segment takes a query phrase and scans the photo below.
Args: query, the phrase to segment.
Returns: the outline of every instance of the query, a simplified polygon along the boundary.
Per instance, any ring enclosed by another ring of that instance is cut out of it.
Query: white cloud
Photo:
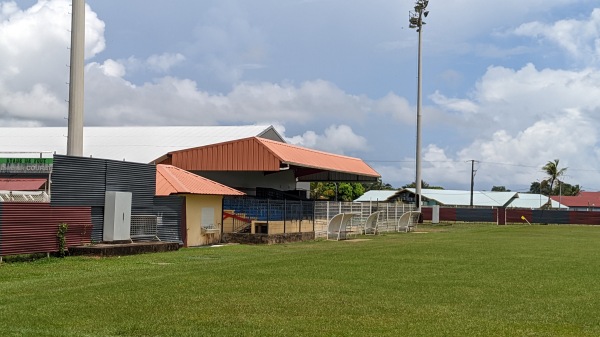
[[[538,38],[542,40],[548,40],[564,49],[573,58],[586,64],[597,64],[600,60],[600,7],[593,10],[588,20],[576,20],[574,19],[560,20],[552,24],[546,24],[538,21],[522,24],[513,31],[517,35]]]
[[[538,70],[531,63],[518,70],[502,67],[490,67],[478,82],[474,91],[469,93],[468,108],[479,111],[478,115],[480,128],[477,132],[483,131],[489,133],[500,128],[513,133],[523,129],[539,120],[559,116],[564,114],[565,109],[581,109],[585,111],[591,111],[600,107],[600,103],[594,97],[600,94],[600,72],[592,68],[574,71],[548,69]],[[437,101],[446,109],[455,109],[446,101],[437,97]]]
[[[56,96],[45,86],[41,84],[36,84],[28,91],[7,93],[0,86],[0,125],[21,126],[42,125],[46,123],[50,125],[62,120],[66,106],[65,102],[56,98]]]
[[[126,73],[125,66],[120,63],[117,62],[109,59],[110,60],[106,60],[103,64],[99,66],[102,70],[104,74],[105,75],[111,77],[123,77]]]
[[[228,94],[213,94],[201,90],[194,81],[167,76],[139,85],[135,85],[123,78],[125,66],[113,60],[108,60],[102,64],[92,63],[86,67],[86,124],[91,125],[168,125],[173,123],[187,125],[238,124],[269,123],[305,125],[316,125],[331,124],[337,121],[356,123],[394,112],[394,105],[388,102],[404,102],[391,94],[380,100],[372,100],[365,97],[350,95],[344,92],[331,83],[321,80],[305,82],[298,86],[288,83],[279,84],[267,83],[239,83]],[[324,130],[331,149],[364,149],[366,142],[363,138],[359,140],[346,126]],[[344,144],[340,144],[334,135],[343,136]]]
[[[298,45],[292,43],[279,46],[269,43],[275,34],[293,37],[290,31],[269,32],[243,9],[251,5],[228,0],[204,12],[192,34],[154,51],[155,55],[120,55],[104,58],[104,23],[88,7],[86,33],[86,56],[94,60],[86,65],[85,125],[200,125],[272,123],[293,143],[335,153],[356,155],[367,160],[384,176],[384,180],[399,186],[414,181],[414,135],[415,113],[412,85],[408,99],[390,91],[403,83],[414,64],[407,66],[403,60],[369,67],[376,75],[364,78],[343,62],[345,58],[360,60],[354,66],[386,61],[378,57],[401,45],[415,47],[414,41],[390,42],[385,51],[381,48],[390,37],[372,37],[368,29],[356,29],[357,37],[371,41],[374,52],[368,58],[357,49],[355,54],[335,55],[336,48],[348,40],[325,31],[307,46],[315,48],[306,55],[306,65],[296,72],[312,72],[295,79],[287,69],[268,72],[275,64],[271,58],[295,51]],[[430,2],[431,13],[425,36],[427,69],[434,79],[426,82],[426,99],[423,107],[424,135],[423,153],[425,182],[446,187],[469,188],[471,159],[481,161],[475,186],[520,184],[526,186],[540,176],[539,168],[547,161],[558,158],[566,165],[575,184],[580,179],[600,187],[600,152],[598,144],[600,125],[600,72],[597,68],[600,45],[598,35],[599,9],[583,20],[563,20],[550,24],[536,22],[520,24],[532,15],[569,5],[577,4],[577,0],[539,0],[490,3],[472,0]],[[70,9],[68,0],[39,0],[36,5],[24,10],[14,2],[0,2],[0,125],[65,125],[68,72]],[[517,25],[514,34],[552,42],[588,67],[575,70],[563,69],[535,59],[525,59],[534,46],[521,47],[496,45],[484,37]],[[488,67],[472,55],[482,55],[508,61],[490,66],[481,74],[473,73],[471,62],[479,62],[478,67]],[[460,88],[473,78],[479,79],[465,95]],[[176,73],[184,67],[200,77]],[[291,68],[297,64],[284,59],[277,61]],[[319,13],[323,22],[332,22],[327,13]],[[261,73],[253,81],[247,80],[250,72]],[[294,7],[308,17],[308,7]],[[437,65],[440,57],[455,63]],[[448,57],[454,53],[465,54],[460,60]],[[357,89],[352,85],[360,82],[368,90]],[[338,60],[339,64],[326,63],[325,58]],[[451,53],[431,52],[439,47]],[[221,82],[219,90],[211,82]],[[320,26],[306,27],[317,31]],[[300,39],[310,35],[302,32]]]
[[[134,56],[131,56],[123,60],[113,60],[120,64],[124,69],[127,75],[131,77],[135,74],[139,74],[152,73],[162,75],[169,74],[173,68],[182,64],[186,59],[186,57],[180,53],[165,53],[158,55],[152,55],[145,59],[140,59]]]
[[[474,55],[501,57],[523,52],[522,48],[504,50],[497,47],[486,38],[498,31],[505,31],[509,27],[521,24],[525,20],[529,20],[533,17],[546,17],[548,13],[558,10],[562,10],[565,6],[579,6],[582,0],[530,0],[526,1],[516,0],[493,1],[469,0],[448,0],[444,1],[429,2],[428,9],[430,13],[426,20],[427,24],[423,35],[425,50],[433,50],[437,53],[449,53],[457,55],[464,55],[470,58]],[[414,49],[416,44],[401,41],[394,43],[389,42],[387,46],[399,46],[405,49]],[[403,3],[404,8],[402,12],[407,13],[414,5],[413,0]],[[411,38],[416,40],[418,34],[412,34]]]
[[[477,113],[478,107],[475,103],[469,100],[465,99],[448,98],[436,91],[435,93],[430,96],[431,100],[438,105],[442,106],[446,109],[453,111],[461,112],[466,113]]]
[[[149,68],[157,72],[162,73],[168,73],[171,68],[179,64],[185,60],[185,58],[182,54],[178,53],[174,54],[165,53],[160,55],[153,55],[148,58],[146,62]]]
[[[15,2],[2,3],[0,20],[0,89],[2,97],[0,101],[0,115],[4,123],[23,125],[37,124],[58,125],[66,123],[63,119],[67,113],[65,101],[68,97],[69,58],[70,28],[70,0],[41,0],[26,10],[21,10]],[[91,57],[104,48],[104,24],[88,7],[86,14],[86,55]]]
[[[478,117],[471,117],[468,123],[478,123],[471,130],[474,140],[471,144],[453,153],[443,153],[451,161],[456,162],[454,171],[460,169],[464,161],[472,159],[500,165],[496,167],[485,166],[478,173],[478,182],[490,185],[501,185],[511,183],[529,186],[530,182],[542,177],[541,168],[548,160],[559,158],[561,162],[572,167],[571,174],[572,181],[592,181],[600,186],[600,172],[594,169],[600,165],[600,159],[597,155],[589,157],[588,153],[595,153],[598,143],[600,124],[597,115],[600,111],[600,103],[593,98],[600,96],[600,71],[590,68],[579,71],[570,71],[546,69],[538,70],[531,64],[517,70],[500,67],[490,67],[470,96],[468,107],[475,103]],[[452,101],[437,96],[433,99],[447,110],[456,110]],[[439,174],[451,170],[445,169],[438,170],[430,163],[429,168],[439,179]],[[435,158],[440,155],[439,149],[429,147],[427,154]],[[581,176],[578,169],[592,170]],[[452,181],[451,177],[445,177],[446,181]]]
[[[394,117],[393,118],[406,124],[411,124],[415,122],[415,108],[411,106],[407,99],[403,97],[400,97],[393,93],[389,93],[384,97],[377,101],[374,106],[374,111],[381,113],[388,114]]]
[[[289,143],[339,154],[343,154],[348,151],[364,151],[368,150],[367,141],[364,137],[355,134],[350,126],[346,125],[331,125],[325,130],[323,135],[319,135],[312,131],[308,131],[300,136],[296,136],[286,139]]]
[[[484,162],[493,163],[502,163],[506,165],[514,165],[518,168],[523,166],[529,169],[524,170],[518,169],[521,173],[512,177],[513,182],[525,185],[542,177],[541,168],[547,161],[559,158],[563,164],[575,168],[568,173],[572,179],[577,181],[584,178],[577,173],[576,169],[590,169],[596,167],[600,158],[596,157],[591,158],[583,154],[592,152],[597,146],[598,138],[596,122],[591,123],[589,116],[577,110],[565,110],[562,115],[534,123],[515,135],[512,135],[504,130],[500,130],[494,133],[491,138],[478,140],[458,153],[458,158],[475,158]],[[483,180],[492,183],[489,173],[482,173]],[[515,169],[508,166],[503,167],[514,174]],[[600,182],[597,172],[594,181]]]

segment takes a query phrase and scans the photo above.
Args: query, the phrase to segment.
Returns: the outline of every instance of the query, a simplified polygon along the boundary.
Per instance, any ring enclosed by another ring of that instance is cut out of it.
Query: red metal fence
[[[91,243],[92,230],[91,207],[67,206],[52,206],[48,203],[0,203],[0,256],[50,252],[58,252],[58,241],[57,234],[60,223],[68,223],[66,239],[67,247]],[[459,208],[440,208],[439,220],[443,222],[489,222],[502,224],[507,223],[527,223],[522,217],[531,223],[572,224],[600,225],[600,212],[514,209],[481,209]],[[423,220],[428,221],[432,220],[432,208],[423,208]]]
[[[442,222],[489,222],[501,224],[512,224],[516,223],[523,224],[529,223],[546,224],[573,224],[600,225],[600,212],[594,211],[576,211],[558,210],[518,209],[490,208],[486,209],[478,208],[439,208],[439,220]],[[428,221],[432,220],[433,214],[432,208],[428,207],[422,208],[423,220]]]
[[[61,223],[68,223],[66,238],[67,247],[90,243],[92,227],[90,207],[68,207],[52,206],[48,203],[0,203],[0,256],[52,252],[58,252],[58,243],[57,232]]]

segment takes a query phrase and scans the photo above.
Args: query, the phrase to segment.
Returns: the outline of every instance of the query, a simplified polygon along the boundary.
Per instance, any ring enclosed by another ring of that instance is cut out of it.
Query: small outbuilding
[[[181,225],[182,240],[185,246],[197,246],[213,244],[220,242],[222,230],[222,205],[224,196],[240,196],[244,193],[211,180],[170,165],[156,165],[156,196],[181,195],[185,197],[183,215]]]

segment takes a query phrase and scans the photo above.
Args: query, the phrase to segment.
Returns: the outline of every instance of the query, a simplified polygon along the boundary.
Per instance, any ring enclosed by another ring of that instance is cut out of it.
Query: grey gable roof
[[[452,206],[470,206],[471,191],[457,190],[422,189],[421,193],[423,197],[437,202],[441,205]],[[506,207],[516,198],[518,198],[518,192],[500,192],[478,191],[473,191],[473,206],[492,207]],[[415,188],[409,188],[405,190],[415,193]]]

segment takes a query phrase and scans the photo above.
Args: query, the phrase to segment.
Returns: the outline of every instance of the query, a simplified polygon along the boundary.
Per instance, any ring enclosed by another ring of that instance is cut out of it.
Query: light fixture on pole
[[[414,7],[414,11],[409,12],[409,28],[415,28],[418,33],[418,58],[417,89],[417,115],[416,154],[415,202],[416,210],[420,212],[421,210],[421,189],[422,185],[421,170],[421,111],[422,99],[421,95],[422,79],[422,59],[421,55],[422,33],[424,23],[423,18],[428,16],[429,11],[426,11],[429,0],[417,0]]]

